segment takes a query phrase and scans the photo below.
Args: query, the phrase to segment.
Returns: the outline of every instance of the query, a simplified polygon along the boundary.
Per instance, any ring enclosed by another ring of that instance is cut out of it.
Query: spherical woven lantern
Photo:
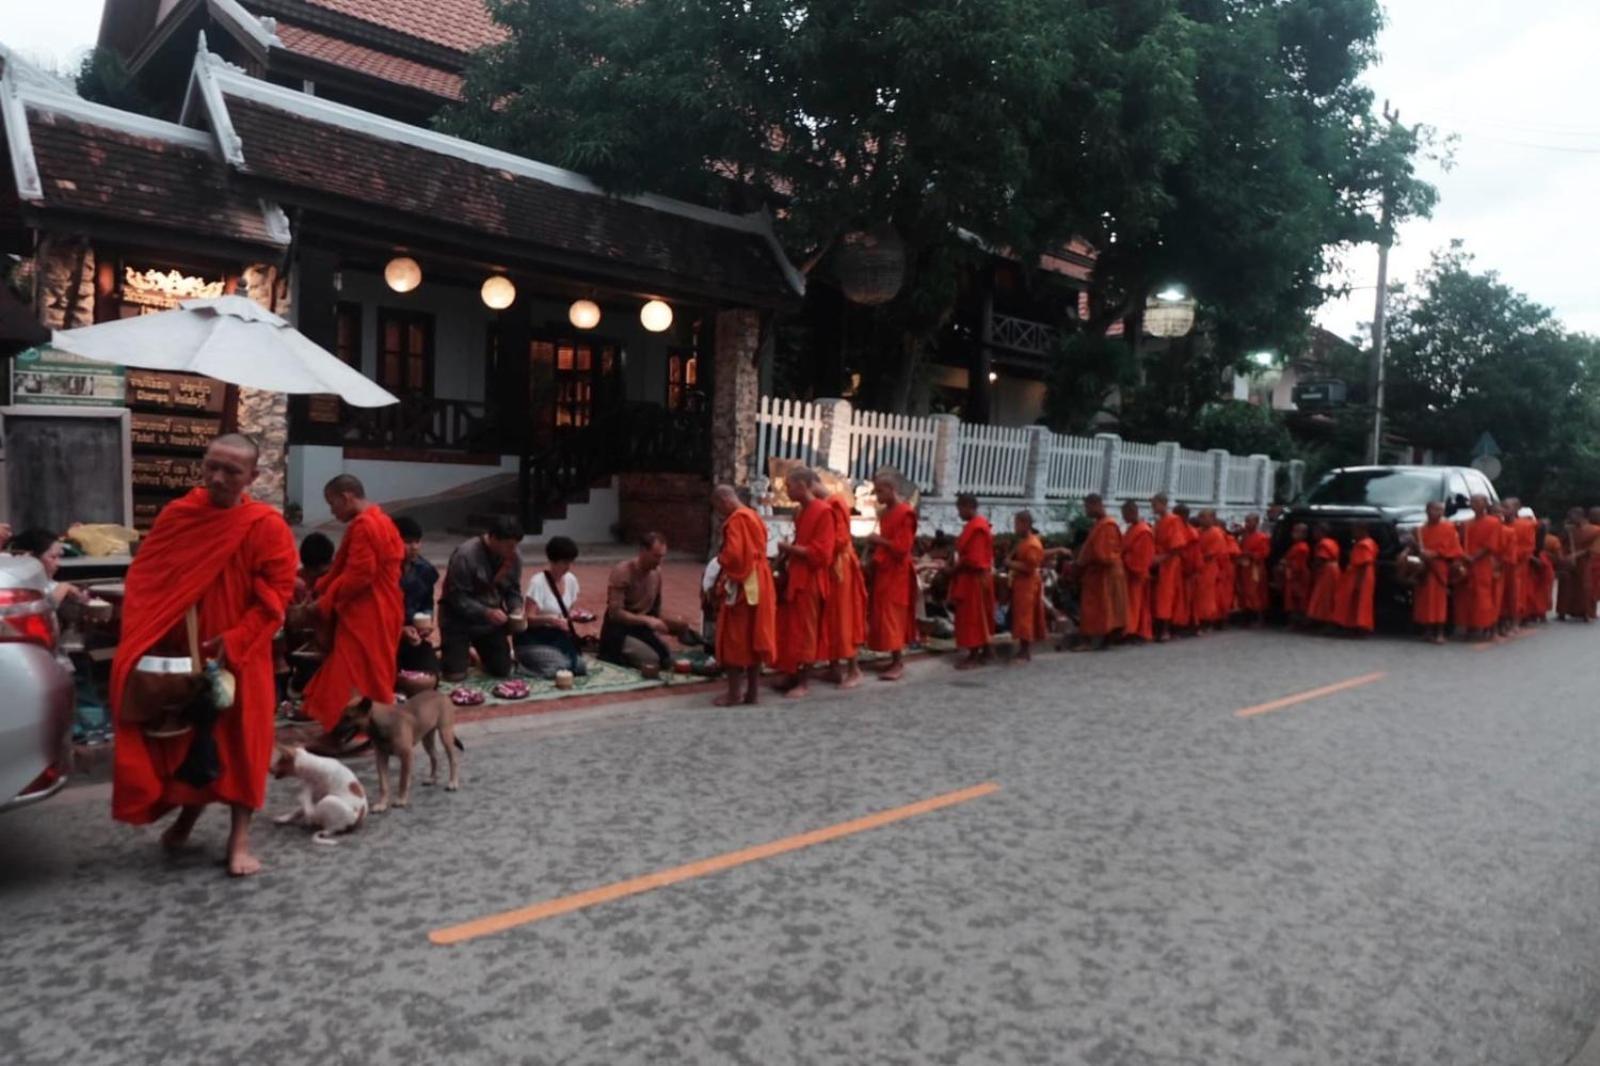
[[[1176,338],[1185,336],[1193,329],[1196,313],[1196,304],[1192,299],[1168,300],[1153,297],[1148,300],[1144,314],[1143,331],[1146,335],[1161,338]]]
[[[402,256],[391,259],[386,265],[384,275],[386,283],[391,290],[398,293],[408,293],[418,288],[422,281],[422,272],[419,264],[411,257]]]
[[[869,231],[855,231],[842,236],[836,258],[836,269],[842,289],[847,299],[859,305],[874,306],[889,302],[899,293],[905,280],[906,254],[904,242],[892,226],[884,225]]]

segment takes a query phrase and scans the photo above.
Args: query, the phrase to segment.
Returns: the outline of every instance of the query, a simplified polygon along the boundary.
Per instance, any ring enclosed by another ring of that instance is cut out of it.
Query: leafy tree
[[[1592,496],[1600,478],[1600,341],[1566,332],[1552,312],[1503,283],[1494,272],[1476,272],[1473,259],[1458,242],[1434,258],[1415,286],[1397,298],[1391,325],[1387,414],[1394,431],[1417,444],[1434,447],[1449,461],[1466,463],[1480,434],[1490,432],[1504,453],[1500,488],[1551,509]]]
[[[156,114],[156,104],[139,89],[120,56],[113,50],[97,46],[84,56],[75,78],[77,93],[86,99],[124,110],[145,114]]]

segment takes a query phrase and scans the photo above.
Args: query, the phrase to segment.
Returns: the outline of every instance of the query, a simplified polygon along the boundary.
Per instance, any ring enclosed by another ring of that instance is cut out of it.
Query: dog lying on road
[[[420,740],[429,758],[429,776],[422,784],[431,786],[438,781],[438,760],[435,744],[436,735],[443,743],[449,771],[446,792],[459,790],[458,750],[464,751],[464,747],[454,734],[454,706],[449,697],[437,691],[429,691],[416,695],[400,705],[382,705],[365,698],[346,708],[340,728],[364,730],[373,742],[378,770],[379,797],[371,809],[375,814],[389,808],[388,760],[391,755],[398,756],[400,764],[398,795],[392,803],[397,807],[409,806],[414,748]]]
[[[300,747],[277,745],[273,765],[274,774],[279,780],[293,775],[300,783],[299,806],[275,819],[279,825],[303,824],[316,829],[312,839],[319,844],[338,844],[333,835],[352,831],[363,824],[369,807],[365,791],[353,772],[338,760],[312,754]]]

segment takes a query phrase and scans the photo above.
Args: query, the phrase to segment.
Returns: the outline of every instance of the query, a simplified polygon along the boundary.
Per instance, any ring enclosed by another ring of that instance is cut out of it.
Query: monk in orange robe
[[[1148,641],[1153,640],[1152,597],[1151,573],[1155,554],[1154,536],[1150,526],[1141,519],[1137,501],[1129,500],[1122,505],[1123,520],[1126,526],[1123,535],[1123,560],[1127,590],[1127,619],[1124,631],[1124,639]]]
[[[1594,507],[1588,513],[1588,524],[1596,533],[1597,542],[1591,548],[1588,556],[1589,566],[1589,583],[1590,617],[1594,617],[1597,607],[1600,607],[1600,507]]]
[[[782,541],[778,547],[786,572],[778,613],[778,666],[785,676],[779,687],[789,699],[807,695],[810,665],[819,659],[822,621],[830,588],[835,546],[834,521],[831,508],[812,492],[820,483],[814,471],[803,467],[791,471],[786,478],[787,493],[801,507],[795,519],[793,541]]]
[[[305,689],[304,711],[330,732],[338,724],[346,707],[360,697],[384,704],[395,703],[396,659],[399,639],[406,622],[403,593],[399,581],[406,550],[392,519],[376,504],[366,500],[363,484],[352,475],[340,475],[329,482],[323,494],[335,518],[348,525],[329,571],[318,582],[314,590],[316,615],[332,621],[333,640],[325,659]]]
[[[821,642],[822,653],[832,664],[830,680],[847,689],[859,685],[861,677],[857,656],[860,648],[867,640],[867,593],[851,530],[852,506],[841,493],[822,496],[829,507],[834,527],[834,559],[828,576],[831,583],[823,619]]]
[[[716,589],[717,614],[715,656],[724,669],[728,690],[714,701],[717,706],[758,703],[761,669],[777,660],[777,594],[767,552],[768,534],[765,524],[754,510],[742,504],[734,487],[723,485],[713,491],[712,507],[722,520],[722,547],[717,559],[720,569]]]
[[[955,635],[957,646],[968,653],[965,659],[957,664],[957,669],[970,669],[982,665],[989,658],[994,619],[993,536],[989,521],[979,514],[976,496],[961,493],[957,498],[957,510],[965,525],[955,544],[955,554],[951,562],[948,599],[954,610]]]
[[[1046,554],[1042,541],[1034,530],[1031,512],[1019,511],[1014,518],[1015,545],[1007,562],[1010,579],[1010,614],[1012,635],[1019,645],[1014,663],[1031,662],[1031,643],[1046,638],[1048,627],[1044,604],[1042,572]]]
[[[1302,626],[1307,620],[1312,584],[1311,557],[1311,546],[1305,523],[1297,523],[1291,529],[1289,546],[1279,564],[1283,589],[1283,604],[1285,613],[1293,624]]]
[[[1169,641],[1172,627],[1185,625],[1190,612],[1184,570],[1183,554],[1189,543],[1189,527],[1182,515],[1169,511],[1167,496],[1159,494],[1151,499],[1152,511],[1156,518],[1153,534],[1154,541],[1156,574],[1153,592],[1152,611],[1156,642]]]
[[[1501,501],[1499,512],[1503,520],[1503,528],[1499,553],[1500,565],[1497,602],[1499,606],[1498,631],[1507,635],[1520,627],[1520,608],[1523,584],[1523,572],[1526,561],[1518,525],[1519,502],[1513,496]]]
[[[1561,552],[1561,542],[1559,537],[1546,533],[1541,536],[1536,532],[1539,548],[1530,562],[1530,572],[1524,609],[1525,621],[1535,624],[1545,624],[1554,607],[1554,595],[1556,568]]]
[[[1189,505],[1180,503],[1173,508],[1173,512],[1183,520],[1184,545],[1180,553],[1184,594],[1182,611],[1173,616],[1173,629],[1197,634],[1201,627],[1198,587],[1205,561],[1200,546],[1200,530],[1191,519]]]
[[[1340,551],[1338,542],[1331,537],[1326,527],[1318,526],[1314,532],[1311,560],[1312,570],[1312,586],[1306,614],[1312,622],[1330,625],[1339,625],[1338,598],[1337,594],[1340,575]]]
[[[1270,603],[1270,590],[1267,565],[1271,552],[1271,538],[1260,529],[1260,516],[1253,513],[1246,516],[1244,530],[1239,539],[1240,553],[1237,559],[1238,583],[1238,610],[1253,617],[1252,621],[1258,625],[1263,622]]]
[[[1468,633],[1485,640],[1491,637],[1497,625],[1500,607],[1497,574],[1505,526],[1502,517],[1490,512],[1488,498],[1482,495],[1474,495],[1471,500],[1475,518],[1465,526],[1464,553],[1469,565],[1468,581],[1462,592],[1463,604],[1459,620]]]
[[[127,572],[121,640],[112,667],[110,692],[115,730],[112,812],[117,821],[147,825],[177,807],[181,814],[162,836],[162,845],[172,851],[184,846],[204,806],[214,803],[228,804],[232,816],[226,867],[232,876],[249,876],[262,868],[249,845],[250,820],[263,805],[274,743],[276,703],[271,646],[294,592],[298,560],[293,535],[277,510],[246,495],[257,474],[258,447],[246,437],[229,434],[212,441],[202,461],[203,486],[165,505]],[[198,731],[166,738],[149,737],[139,725],[120,720],[125,690],[142,657],[188,657],[185,615],[196,606],[202,656],[234,674],[235,698],[212,728],[221,774],[199,784],[195,774],[178,775]]]
[[[1582,508],[1574,507],[1569,511],[1565,527],[1565,541],[1557,601],[1557,615],[1563,620],[1570,618],[1589,623],[1595,619],[1595,601],[1591,562],[1600,543],[1600,526],[1593,525]]]
[[[913,556],[917,522],[916,511],[901,499],[899,476],[885,469],[874,478],[874,495],[879,508],[878,531],[867,538],[871,548],[868,646],[874,651],[891,655],[889,665],[879,673],[879,680],[894,681],[904,676],[903,651],[917,633],[916,618],[917,581]]]
[[[1079,640],[1073,647],[1074,651],[1103,650],[1111,637],[1124,630],[1127,624],[1128,598],[1124,567],[1124,539],[1120,527],[1106,512],[1102,498],[1097,494],[1090,494],[1084,501],[1085,511],[1092,523],[1089,534],[1077,553],[1076,566],[1081,579],[1079,602],[1080,609]]]
[[[1347,631],[1360,636],[1370,635],[1375,628],[1374,607],[1378,546],[1365,525],[1359,523],[1352,527],[1352,542],[1347,564],[1341,575],[1338,590],[1338,624]]]
[[[1217,606],[1220,624],[1226,625],[1237,611],[1237,592],[1239,560],[1243,552],[1236,536],[1231,534],[1218,522],[1223,535],[1223,550],[1217,561]]]
[[[1443,521],[1444,509],[1442,502],[1428,503],[1426,523],[1418,530],[1417,544],[1425,569],[1414,592],[1413,619],[1431,643],[1443,645],[1450,617],[1451,567],[1464,555],[1456,525]]]
[[[1217,627],[1223,619],[1217,596],[1219,566],[1226,553],[1227,534],[1219,525],[1214,511],[1207,509],[1199,512],[1195,550],[1199,561],[1194,583],[1194,616],[1196,625],[1202,629]]]

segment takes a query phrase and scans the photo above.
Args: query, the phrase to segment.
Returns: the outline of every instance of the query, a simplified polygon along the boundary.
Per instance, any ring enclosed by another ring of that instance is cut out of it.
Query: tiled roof
[[[460,99],[464,79],[460,74],[334,37],[293,24],[278,22],[275,35],[290,52],[396,84],[420,90],[446,99]]]
[[[665,287],[677,282],[689,292],[712,292],[770,303],[796,299],[796,289],[775,246],[764,234],[701,217],[715,214],[686,208],[674,210],[579,189],[551,168],[549,181],[381,135],[381,127],[362,127],[354,120],[365,115],[328,110],[324,122],[311,118],[311,108],[337,107],[285,96],[285,108],[235,94],[226,80],[222,86],[226,110],[243,145],[245,173],[273,184],[276,195],[286,186],[440,224],[452,225],[497,239],[501,246],[522,245],[530,259],[556,252],[563,260],[591,264],[596,274],[625,270],[659,278]]]
[[[269,210],[258,197],[229,186],[227,170],[208,148],[101,124],[29,101],[27,109],[28,129],[44,195],[35,206],[124,222],[131,221],[192,234],[275,247],[285,243],[269,222]]]
[[[469,52],[504,39],[505,32],[490,16],[485,0],[306,0],[310,5],[323,8],[391,30],[462,52]]]

